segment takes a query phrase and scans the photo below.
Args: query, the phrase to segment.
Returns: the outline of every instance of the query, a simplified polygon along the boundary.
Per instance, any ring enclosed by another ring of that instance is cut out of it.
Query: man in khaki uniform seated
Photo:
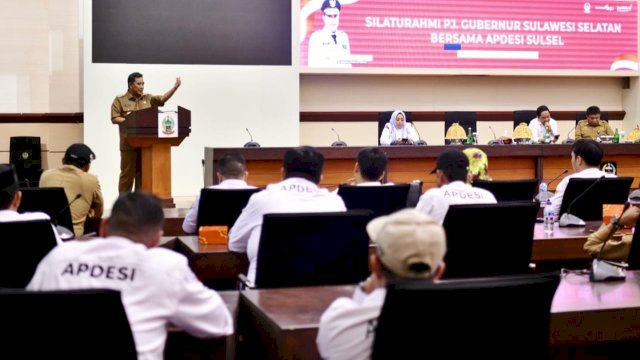
[[[600,119],[601,110],[596,106],[590,106],[586,111],[587,118],[578,122],[575,131],[575,140],[586,138],[589,138],[595,140],[601,135],[614,135],[614,132],[608,122]]]

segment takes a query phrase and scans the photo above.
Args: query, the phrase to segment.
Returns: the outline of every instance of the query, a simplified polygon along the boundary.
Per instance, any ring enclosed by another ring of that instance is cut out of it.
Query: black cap
[[[466,179],[469,168],[469,160],[466,154],[462,151],[458,149],[449,149],[440,154],[436,161],[436,166],[431,173],[432,174],[436,172],[436,170],[440,170],[445,173],[448,177],[456,179]]]
[[[17,174],[13,165],[11,164],[0,164],[0,192],[4,192],[8,194],[11,198],[18,189],[19,185]]]
[[[86,145],[81,143],[77,143],[69,146],[65,153],[65,158],[67,162],[73,163],[82,166],[89,164],[91,161],[95,160],[96,157],[92,150]]]
[[[326,0],[322,3],[321,8],[321,9],[323,12],[328,8],[334,8],[338,10],[339,12],[341,9],[341,5],[339,1],[337,0]]]

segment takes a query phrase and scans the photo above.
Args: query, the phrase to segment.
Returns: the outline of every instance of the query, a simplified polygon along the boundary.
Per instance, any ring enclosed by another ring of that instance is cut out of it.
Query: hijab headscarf
[[[406,116],[404,112],[399,110],[395,110],[392,114],[389,121],[390,129],[390,139],[392,143],[399,139],[406,139],[410,137],[410,133],[408,129]],[[405,120],[403,127],[400,129],[396,128],[395,121],[396,123],[396,117],[400,114],[403,116]]]
[[[477,148],[467,148],[462,151],[468,156],[469,162],[469,175],[468,182],[471,183],[477,179],[484,180],[492,180],[488,173],[488,158],[485,152]]]

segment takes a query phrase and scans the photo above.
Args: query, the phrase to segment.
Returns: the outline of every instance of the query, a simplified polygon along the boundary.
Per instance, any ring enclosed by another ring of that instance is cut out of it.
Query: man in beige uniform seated
[[[602,258],[607,260],[620,261],[627,261],[633,237],[633,234],[622,235],[621,239],[609,239],[603,249],[602,244],[610,237],[613,225],[611,224],[602,224],[600,228],[589,236],[583,247],[591,256],[596,257],[602,250]],[[631,205],[620,217],[618,224],[621,226],[635,226],[640,216],[640,190],[636,190],[631,195],[629,199]]]
[[[575,131],[575,140],[585,138],[589,138],[595,140],[601,135],[614,135],[614,132],[608,122],[600,119],[601,112],[598,106],[590,106],[586,111],[587,118],[578,122]]]
[[[85,222],[87,218],[94,219],[100,219],[103,212],[104,202],[99,181],[95,175],[88,173],[92,162],[96,158],[94,153],[87,145],[78,143],[69,146],[62,161],[63,166],[59,168],[47,170],[42,174],[39,185],[41,187],[63,187],[70,205],[70,209],[72,217],[75,239],[82,237],[84,233]]]
[[[117,96],[114,100],[111,107],[111,122],[119,126],[121,163],[120,166],[121,170],[119,180],[119,193],[131,191],[135,181],[135,190],[141,189],[141,154],[140,149],[133,148],[128,144],[123,124],[127,115],[133,111],[140,110],[155,106],[162,106],[170,99],[181,84],[181,79],[178,77],[173,87],[162,95],[153,95],[144,93],[144,81],[142,73],[134,72],[128,76],[128,90],[125,94]]]

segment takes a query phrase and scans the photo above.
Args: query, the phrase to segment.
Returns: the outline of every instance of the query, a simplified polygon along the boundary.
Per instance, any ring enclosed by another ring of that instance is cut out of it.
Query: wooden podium
[[[124,127],[127,141],[132,147],[141,148],[142,155],[141,164],[142,190],[156,195],[162,200],[165,207],[175,207],[171,193],[171,147],[180,145],[185,138],[191,133],[191,112],[183,107],[178,106],[177,123],[173,124],[177,133],[177,137],[159,137],[158,114],[158,107],[153,107],[132,112],[125,117]]]

